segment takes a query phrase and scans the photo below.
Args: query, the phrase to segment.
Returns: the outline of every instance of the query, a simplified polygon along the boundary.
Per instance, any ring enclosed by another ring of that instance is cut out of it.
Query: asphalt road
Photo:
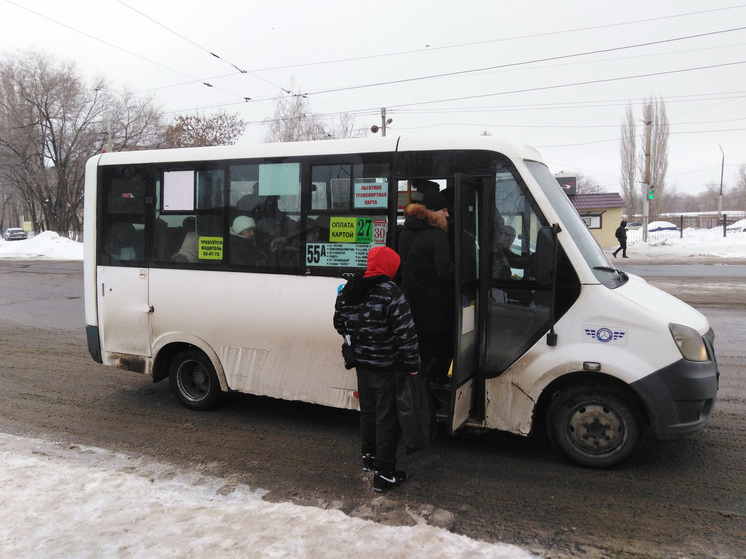
[[[518,544],[544,557],[625,558],[651,557],[730,558],[743,557],[746,519],[746,480],[744,458],[746,443],[746,348],[742,326],[746,317],[738,275],[729,281],[694,274],[677,277],[648,275],[650,283],[663,286],[687,282],[696,300],[688,300],[706,315],[715,329],[721,376],[719,400],[710,423],[694,436],[679,441],[645,444],[638,455],[614,470],[588,470],[569,464],[548,448],[542,437],[523,438],[469,428],[453,438],[441,437],[428,449],[405,460],[412,479],[396,491],[382,497],[370,492],[370,478],[359,469],[357,413],[245,395],[231,395],[221,409],[207,413],[188,412],[178,404],[166,383],[154,384],[144,376],[97,365],[88,355],[84,333],[81,263],[0,261],[0,432],[104,448],[151,457],[271,491],[265,499],[339,509],[350,515],[393,525],[409,525],[423,521],[481,540]],[[727,285],[717,292],[709,285]]]

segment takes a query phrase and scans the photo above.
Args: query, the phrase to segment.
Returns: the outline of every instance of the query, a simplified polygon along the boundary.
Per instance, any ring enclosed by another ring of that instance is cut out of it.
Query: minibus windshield
[[[626,282],[628,277],[614,267],[585,224],[579,217],[576,210],[547,167],[542,163],[526,160],[525,162],[532,174],[558,214],[564,228],[571,237],[589,266],[598,280],[608,287],[614,288]]]

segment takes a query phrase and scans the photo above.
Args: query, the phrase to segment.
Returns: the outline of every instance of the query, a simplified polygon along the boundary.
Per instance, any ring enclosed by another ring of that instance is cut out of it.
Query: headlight
[[[683,357],[687,360],[701,362],[708,361],[707,351],[702,336],[694,329],[680,324],[670,323],[669,326],[670,331]]]

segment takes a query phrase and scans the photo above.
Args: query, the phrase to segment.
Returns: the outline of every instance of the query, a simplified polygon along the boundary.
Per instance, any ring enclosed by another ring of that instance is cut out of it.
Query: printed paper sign
[[[366,181],[362,182],[355,182],[354,187],[354,208],[376,208],[381,207],[386,208],[388,204],[388,183],[385,181],[381,182],[373,181]]]
[[[205,259],[208,260],[222,260],[223,254],[223,237],[199,237],[199,241],[198,258],[201,260]]]
[[[367,254],[372,245],[362,244],[308,243],[306,249],[306,266],[354,268],[365,268],[367,264]]]

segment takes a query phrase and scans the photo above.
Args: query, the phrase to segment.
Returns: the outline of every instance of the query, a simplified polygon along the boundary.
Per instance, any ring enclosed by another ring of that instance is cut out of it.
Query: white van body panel
[[[612,291],[616,294],[624,297],[648,311],[653,313],[666,323],[678,323],[693,328],[703,335],[710,329],[709,323],[704,315],[679,299],[665,292],[650,285],[642,277],[632,274],[628,274],[630,281],[623,286]]]
[[[225,389],[289,400],[297,400],[341,408],[358,409],[356,373],[344,369],[340,351],[342,339],[332,326],[337,290],[345,281],[337,278],[264,274],[242,274],[213,271],[152,269],[150,273],[150,298],[153,309],[151,317],[154,355],[172,340],[188,341],[209,354]],[[223,317],[218,321],[202,320],[203,316]]]
[[[531,430],[535,407],[543,391],[551,382],[564,375],[583,371],[585,362],[601,364],[599,373],[617,378],[627,384],[631,384],[656,371],[674,363],[682,358],[668,327],[669,323],[674,322],[691,327],[704,334],[710,327],[702,314],[681,301],[650,285],[637,276],[632,276],[625,285],[613,290],[599,284],[582,286],[581,294],[571,309],[554,326],[559,342],[553,347],[548,345],[544,336],[504,373],[496,378],[486,380],[486,413],[484,426],[527,436]]]

